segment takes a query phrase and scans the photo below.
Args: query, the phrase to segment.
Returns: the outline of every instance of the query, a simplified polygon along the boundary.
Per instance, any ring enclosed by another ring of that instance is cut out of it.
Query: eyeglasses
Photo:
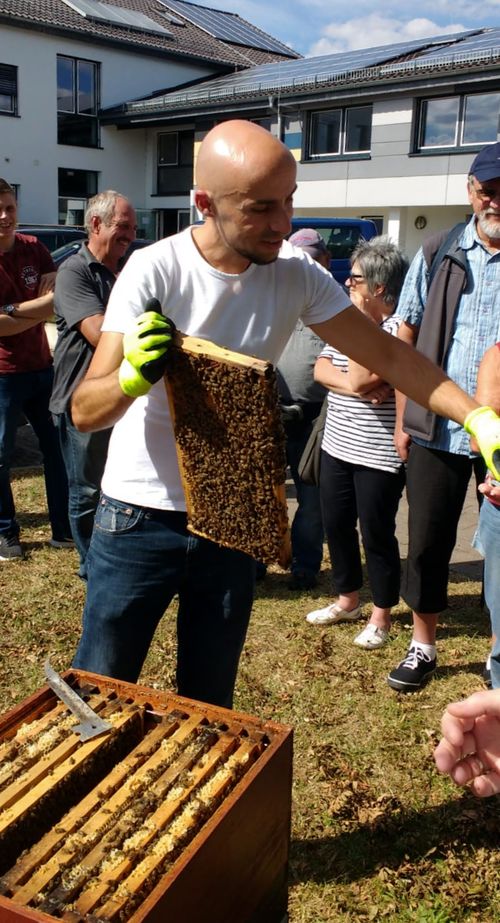
[[[471,187],[478,198],[482,201],[489,201],[500,198],[500,188],[488,188],[478,187],[471,181]]]
[[[356,285],[359,281],[365,280],[365,277],[360,274],[350,273],[347,277],[347,281],[349,281],[351,285],[354,284]]]

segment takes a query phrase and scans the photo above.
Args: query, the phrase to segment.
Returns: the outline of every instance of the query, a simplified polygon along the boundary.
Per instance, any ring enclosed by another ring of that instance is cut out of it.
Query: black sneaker
[[[23,554],[18,536],[8,536],[2,535],[0,538],[0,561],[7,561],[22,558]]]
[[[434,673],[436,669],[436,658],[432,659],[420,648],[411,646],[407,655],[387,677],[387,681],[390,687],[401,692],[409,692],[421,689]]]
[[[486,661],[485,666],[483,670],[483,679],[487,687],[491,689],[492,688],[491,669],[491,655],[489,655]]]

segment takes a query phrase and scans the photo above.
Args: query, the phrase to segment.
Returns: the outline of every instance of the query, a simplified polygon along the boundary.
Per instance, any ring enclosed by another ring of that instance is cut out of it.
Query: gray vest
[[[459,244],[461,232],[466,225],[457,226],[453,241],[447,240],[454,235],[449,231],[440,232],[428,238],[423,245],[423,252],[431,276],[425,308],[415,347],[438,366],[442,367],[451,339],[455,315],[462,293],[466,290],[469,279],[468,264],[466,254]],[[431,442],[435,434],[437,415],[408,398],[402,426],[406,433]],[[440,250],[446,241],[445,252],[440,254]]]

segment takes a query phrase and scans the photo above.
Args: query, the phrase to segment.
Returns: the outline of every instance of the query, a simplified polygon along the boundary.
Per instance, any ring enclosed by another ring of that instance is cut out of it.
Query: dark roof
[[[247,45],[238,44],[214,37],[177,11],[170,16],[167,6],[158,0],[111,0],[111,14],[114,7],[139,13],[166,31],[147,31],[85,16],[77,10],[79,0],[0,0],[0,23],[74,37],[82,40],[123,46],[140,52],[194,59],[233,69],[238,69],[262,63],[300,57],[297,53],[235,14],[213,11],[220,18],[239,23],[250,38],[255,37],[253,41]],[[101,7],[108,0],[100,0]],[[275,47],[275,51],[267,50],[270,46]]]
[[[494,68],[497,75],[500,62],[500,29],[483,28],[475,30],[336,54],[268,63],[225,76],[206,79],[194,85],[166,92],[154,98],[133,101],[123,105],[104,110],[104,121],[126,121],[131,118],[138,124],[142,116],[166,118],[217,112],[224,112],[278,100],[298,101],[353,87],[369,89],[376,87],[394,85],[416,78],[426,79],[444,74],[481,73],[486,77],[488,69]]]

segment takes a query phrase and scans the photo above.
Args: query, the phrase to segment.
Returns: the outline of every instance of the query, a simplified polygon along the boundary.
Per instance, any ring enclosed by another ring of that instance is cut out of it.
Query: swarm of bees
[[[190,530],[223,545],[243,551],[260,561],[287,565],[289,556],[288,522],[284,487],[286,475],[285,438],[279,406],[275,371],[270,363],[238,364],[228,363],[184,349],[172,349],[167,374],[167,384],[173,419],[179,461],[186,497]]]

